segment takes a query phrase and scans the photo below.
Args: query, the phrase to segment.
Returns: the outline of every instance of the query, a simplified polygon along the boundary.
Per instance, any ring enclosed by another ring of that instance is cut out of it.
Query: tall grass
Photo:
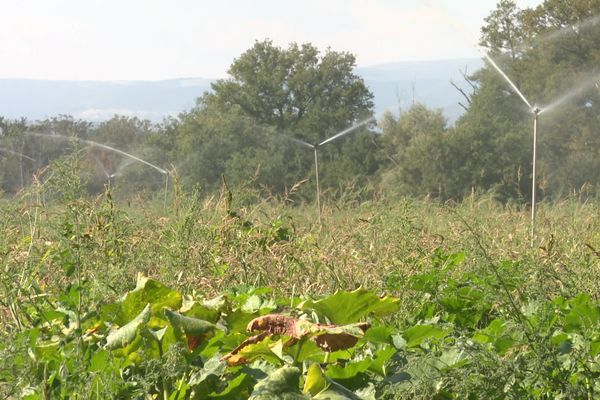
[[[214,296],[239,285],[270,286],[280,295],[319,294],[362,287],[402,298],[402,309],[389,323],[401,330],[422,322],[435,323],[440,316],[428,315],[427,305],[470,285],[483,293],[488,313],[502,315],[516,332],[525,332],[522,349],[529,347],[528,358],[503,359],[495,353],[485,353],[464,338],[491,322],[485,318],[465,327],[452,320],[456,331],[451,351],[473,351],[473,363],[467,367],[474,373],[498,374],[498,380],[519,378],[521,362],[539,367],[538,375],[551,375],[562,369],[551,343],[552,333],[535,331],[527,311],[563,298],[565,314],[580,303],[568,303],[582,294],[598,300],[600,280],[600,205],[575,199],[539,204],[536,246],[530,247],[529,211],[525,206],[499,203],[489,196],[472,197],[460,203],[441,204],[427,199],[380,198],[376,201],[325,202],[321,225],[312,204],[291,205],[290,197],[260,199],[248,189],[241,193],[224,188],[222,194],[208,197],[197,191],[185,192],[176,184],[165,208],[162,196],[151,198],[116,199],[110,188],[96,197],[87,197],[74,163],[60,163],[35,180],[36,184],[12,198],[0,200],[0,267],[0,343],[7,344],[11,337],[44,316],[38,311],[51,296],[71,303],[78,320],[85,319],[85,310],[118,298],[132,288],[140,272],[184,293],[196,292]],[[485,378],[465,384],[453,370],[442,378],[439,372],[432,374],[454,390],[487,390]],[[417,387],[422,398],[438,390],[432,382],[425,378]],[[567,393],[560,383],[563,375],[550,376],[548,386]],[[16,358],[21,350],[0,344],[0,353]],[[425,296],[414,280],[430,279]],[[424,368],[422,353],[413,364]],[[583,356],[573,368],[587,365]],[[551,311],[538,317],[550,322]]]
[[[540,278],[546,285],[543,291],[582,291],[595,295],[598,291],[597,275],[600,251],[599,206],[570,199],[554,204],[541,203],[538,216],[539,229],[535,248],[529,248],[529,213],[524,207],[500,204],[487,197],[470,198],[461,203],[441,204],[432,201],[408,199],[384,199],[342,207],[325,206],[321,226],[311,203],[295,207],[275,199],[244,206],[236,206],[237,193],[205,198],[199,192],[185,193],[178,189],[165,210],[160,199],[147,201],[140,198],[116,201],[109,190],[96,198],[83,197],[76,175],[62,171],[62,178],[35,186],[0,206],[3,234],[0,243],[4,271],[4,300],[15,284],[34,282],[51,287],[64,284],[57,277],[65,262],[76,263],[84,278],[93,281],[94,295],[117,294],[128,288],[137,272],[142,272],[169,284],[215,293],[237,284],[269,285],[283,292],[295,291],[317,293],[362,286],[380,290],[403,290],[396,284],[390,286],[390,277],[408,276],[427,268],[435,251],[467,253],[467,259],[462,268],[475,269],[486,262],[481,245],[489,257],[498,260],[518,260],[528,275],[528,290],[540,291]]]

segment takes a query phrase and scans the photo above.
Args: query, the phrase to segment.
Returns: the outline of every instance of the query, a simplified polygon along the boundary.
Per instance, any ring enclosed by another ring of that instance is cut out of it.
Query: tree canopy
[[[287,49],[275,46],[269,39],[257,43],[234,61],[229,69],[230,78],[215,82],[212,86],[216,99],[225,107],[238,107],[258,122],[275,127],[282,132],[290,132],[302,135],[306,140],[316,141],[324,138],[328,134],[345,128],[361,117],[372,113],[373,103],[373,96],[362,79],[353,72],[356,61],[355,56],[346,52],[339,52],[328,49],[323,53],[311,44],[290,44]]]

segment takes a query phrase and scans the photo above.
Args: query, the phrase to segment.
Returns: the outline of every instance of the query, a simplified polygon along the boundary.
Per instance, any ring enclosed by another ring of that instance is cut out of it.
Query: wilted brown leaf
[[[321,349],[327,352],[332,352],[347,349],[355,346],[358,340],[371,325],[367,323],[362,323],[346,325],[337,325],[317,324],[309,321],[278,314],[270,314],[253,319],[247,326],[247,331],[262,331],[261,333],[246,340],[228,354],[222,358],[232,365],[237,365],[245,362],[244,358],[235,356],[245,347],[259,342],[270,335],[281,335],[290,337],[292,339],[285,343],[285,347],[288,347],[300,340],[307,337],[314,341]]]
[[[359,337],[346,332],[341,332],[337,333],[325,333],[314,337],[313,339],[318,346],[323,350],[327,352],[333,352],[350,348],[356,345]],[[367,323],[355,324],[363,333],[371,326]],[[323,325],[327,328],[336,328],[339,326],[333,325]]]

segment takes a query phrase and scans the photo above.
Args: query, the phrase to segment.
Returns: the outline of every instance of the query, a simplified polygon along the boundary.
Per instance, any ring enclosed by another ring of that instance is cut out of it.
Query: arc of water
[[[291,137],[289,137],[290,140],[304,146],[308,147],[312,149],[315,148],[315,145],[309,143],[299,139]]]
[[[376,121],[375,117],[370,117],[344,130],[325,140],[318,144],[318,146],[321,146],[325,144],[335,140],[356,130],[357,129],[370,123],[374,123]]]
[[[583,31],[592,28],[600,23],[600,13],[580,21],[572,25],[568,25],[545,33],[538,34],[531,40],[527,41],[522,45],[518,47],[518,50],[523,51],[535,41],[536,44],[545,44],[569,33],[574,33],[578,34]]]
[[[167,171],[151,163],[131,154],[119,149],[100,143],[90,140],[80,138],[76,137],[69,137],[61,135],[55,134],[44,134],[33,132],[27,132],[26,134],[35,136],[40,137],[53,138],[51,139],[57,138],[63,140],[75,140],[81,143],[84,143],[90,146],[95,146],[106,149],[137,161],[150,167],[162,174],[166,175]]]
[[[591,89],[595,86],[598,87],[599,85],[600,75],[599,75],[592,78],[588,81],[587,79],[583,84],[576,87],[562,96],[551,103],[545,106],[541,107],[540,114],[551,111],[563,104],[584,93],[586,90]]]
[[[110,179],[110,175],[102,163],[96,155],[92,155],[93,158],[97,166],[99,166],[106,177],[106,178]]]
[[[165,175],[167,174],[167,171],[138,157],[124,151],[114,148],[110,146],[95,142],[87,140],[82,139],[84,142],[93,146],[97,146],[108,150],[113,151],[122,155],[130,158],[146,165]]]
[[[36,161],[35,159],[26,155],[6,148],[0,148],[0,152],[7,154],[15,155],[21,158],[24,158],[34,162]]]
[[[44,134],[33,132],[27,132],[26,134],[32,135],[40,137],[59,138],[63,140],[75,140],[81,143],[89,144],[87,145],[91,146],[95,146],[109,150],[139,162],[150,167],[164,175],[165,175],[165,186],[164,207],[166,208],[167,195],[168,187],[168,172],[165,170],[149,162],[131,154],[119,149],[103,144],[90,140],[74,137],[68,137],[61,135],[51,134],[53,135]],[[115,175],[113,174],[108,178],[110,182],[111,177]]]
[[[529,108],[531,110],[535,109],[519,89],[501,68],[497,64],[491,57],[488,53],[484,51],[484,56],[487,60],[495,69],[509,84],[512,88]]]

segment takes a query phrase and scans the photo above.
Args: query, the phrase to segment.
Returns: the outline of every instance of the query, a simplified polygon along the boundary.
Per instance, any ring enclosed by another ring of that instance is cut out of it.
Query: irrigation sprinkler
[[[119,149],[100,143],[90,140],[75,137],[71,137],[55,134],[44,134],[33,132],[27,132],[26,134],[38,137],[40,137],[63,140],[74,140],[92,147],[99,147],[121,155],[150,167],[165,176],[165,207],[166,209],[166,204],[168,185],[168,172],[164,169],[157,166],[145,160]],[[130,164],[126,164],[121,167],[114,173],[108,176],[109,182],[109,188],[111,183],[111,178],[118,176],[120,170]]]
[[[369,124],[377,122],[375,117],[370,117],[342,131],[319,143],[312,144],[302,140],[295,138],[288,138],[299,144],[312,149],[314,153],[315,172],[316,192],[317,207],[319,224],[321,224],[321,218],[322,220],[321,212],[320,191],[319,178],[318,155],[318,149],[322,146],[339,138],[353,132],[359,128]]]
[[[573,89],[549,104],[541,108],[531,104],[519,89],[506,74],[489,55],[485,50],[478,48],[487,60],[494,68],[506,81],[526,105],[533,116],[533,146],[532,169],[532,201],[531,224],[531,247],[534,247],[535,235],[536,201],[536,164],[538,119],[540,114],[550,111],[567,101],[582,93],[585,90],[594,86],[600,90],[600,76],[597,76]],[[570,32],[578,34],[583,31],[587,30],[600,24],[600,14],[596,14],[575,24],[569,26],[565,26],[553,32],[543,35],[537,35],[536,41],[542,44],[556,39]],[[458,31],[464,34],[465,30],[463,24],[457,24],[455,19],[449,18],[450,24]],[[442,10],[444,16],[450,15],[447,9],[438,4],[435,7]],[[516,50],[523,51],[532,44],[528,42],[527,46],[519,46]]]
[[[532,196],[531,219],[531,234],[530,238],[531,242],[529,246],[534,247],[535,233],[536,205],[536,167],[537,155],[536,157],[537,149],[537,132],[538,120],[540,109],[535,107],[531,110],[534,116],[533,125],[533,144],[532,167]]]
[[[526,105],[533,116],[533,144],[532,167],[532,187],[531,226],[531,248],[535,243],[536,203],[536,186],[537,170],[536,166],[537,160],[537,143],[538,123],[539,115],[554,109],[595,85],[598,86],[598,77],[593,78],[576,87],[544,107],[533,106],[519,89],[516,85],[491,57],[487,52],[483,52],[484,56],[499,74],[508,82],[511,87],[519,96]]]
[[[536,204],[536,170],[537,136],[538,117],[540,112],[540,109],[531,105],[531,104],[517,86],[489,55],[487,52],[482,52],[487,60],[493,67],[509,84],[527,106],[530,111],[533,115],[533,145],[532,168],[532,190],[531,197],[532,195],[531,218],[531,231],[530,244],[532,248],[534,246],[535,234]]]

